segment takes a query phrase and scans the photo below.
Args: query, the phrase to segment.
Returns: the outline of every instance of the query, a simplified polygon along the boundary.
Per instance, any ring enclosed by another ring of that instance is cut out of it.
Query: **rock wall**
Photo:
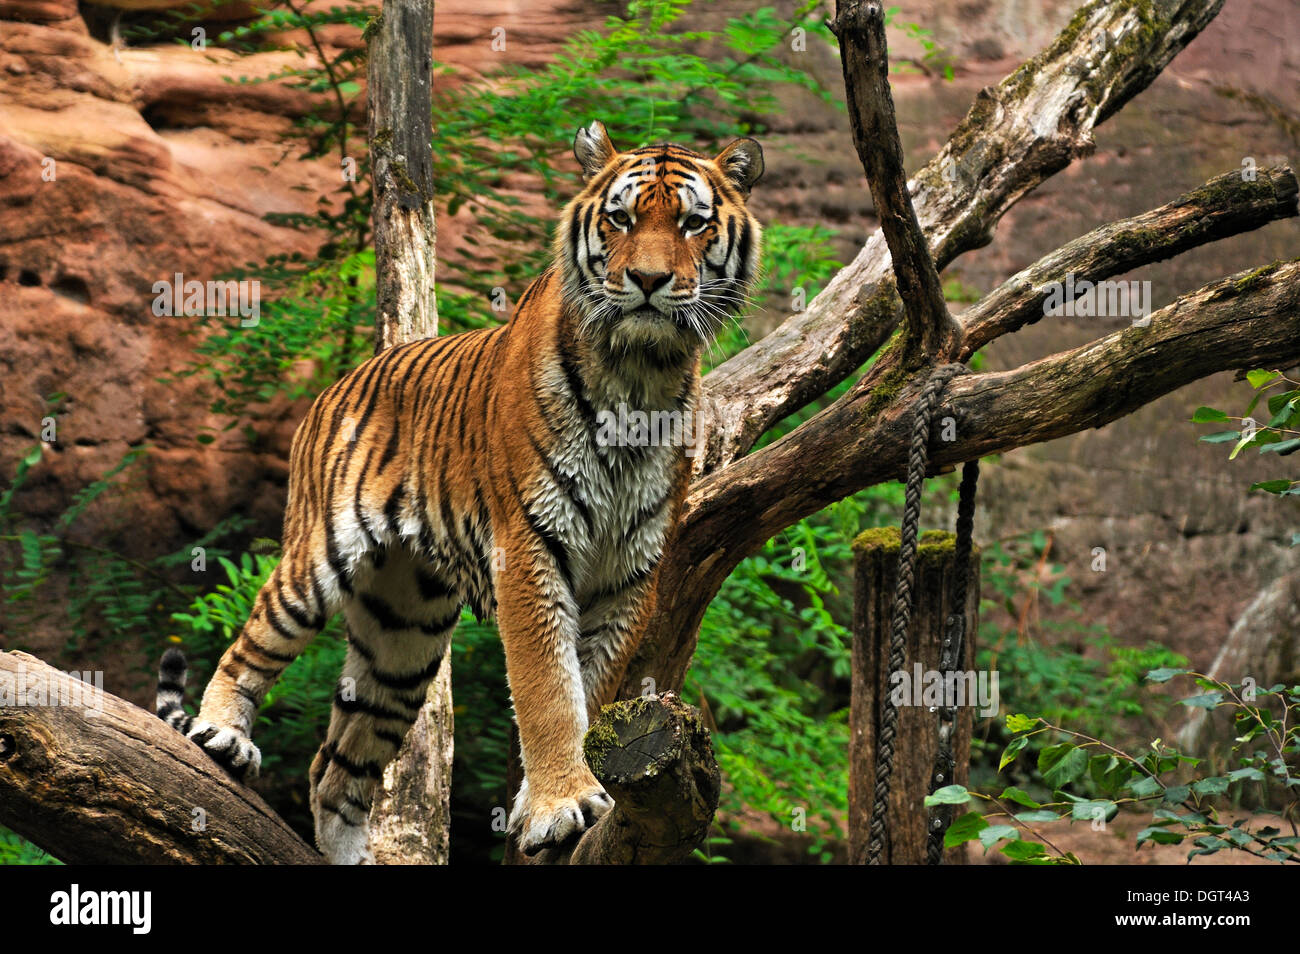
[[[146,555],[181,545],[233,510],[251,515],[259,535],[278,536],[289,439],[302,406],[262,408],[255,450],[237,433],[205,447],[194,440],[201,427],[215,425],[197,382],[161,384],[158,375],[185,362],[184,319],[154,317],[152,284],[177,272],[199,280],[275,253],[312,251],[316,237],[265,223],[266,212],[302,212],[337,183],[337,160],[300,161],[280,143],[284,131],[310,105],[303,95],[274,84],[231,85],[226,76],[260,76],[299,61],[282,52],[243,57],[166,42],[142,47],[110,43],[116,10],[59,0],[0,0],[0,482],[10,477],[19,452],[36,441],[50,393],[67,394],[58,436],[21,498],[22,509],[49,518],[140,440],[154,446],[129,500],[92,512],[85,531]],[[1300,524],[1295,508],[1245,495],[1249,481],[1277,473],[1253,460],[1227,465],[1222,449],[1197,444],[1188,417],[1197,404],[1244,405],[1243,388],[1223,376],[1182,390],[1105,429],[1007,455],[986,469],[980,535],[986,540],[1037,527],[1054,529],[1053,559],[1064,562],[1089,618],[1108,624],[1124,642],[1165,641],[1205,666],[1254,592],[1298,559],[1282,537]],[[1043,253],[1106,220],[1143,211],[1253,156],[1259,164],[1296,159],[1300,88],[1300,3],[1231,3],[1150,89],[1099,130],[1097,155],[1052,179],[1004,218],[993,245],[959,259],[944,276],[982,293]],[[958,71],[952,82],[916,69],[897,77],[894,91],[912,168],[937,150],[982,85],[995,82],[1048,42],[1075,7],[1062,0],[925,1],[906,5],[899,17],[927,26]],[[843,113],[804,93],[783,93],[784,113],[765,118],[768,172],[754,199],[763,219],[835,225],[846,262],[876,223]],[[439,0],[436,27],[439,58],[470,77],[509,63],[540,64],[577,28],[597,27],[609,9],[593,0],[510,2],[489,15],[468,0]],[[1156,306],[1215,277],[1298,252],[1300,228],[1291,220],[1126,276],[1152,282]],[[1123,322],[1079,319],[1042,322],[989,349],[988,366],[1004,368],[1097,337]],[[839,93],[839,66],[833,52],[814,45],[786,55]],[[730,0],[694,10],[687,25],[712,24],[752,5]],[[440,255],[456,255],[455,221],[440,227]],[[920,61],[921,47],[899,35],[894,55]],[[1088,569],[1096,546],[1108,550],[1104,574]],[[491,30],[507,27],[507,51],[491,50]],[[358,43],[357,37],[336,29],[326,39],[336,46]],[[754,327],[780,320],[780,301]]]

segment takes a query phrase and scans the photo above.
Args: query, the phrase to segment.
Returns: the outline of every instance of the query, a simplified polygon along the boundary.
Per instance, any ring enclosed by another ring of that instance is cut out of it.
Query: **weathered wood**
[[[368,136],[373,182],[373,215],[378,309],[376,319],[376,353],[396,344],[436,335],[437,321],[434,282],[436,242],[432,173],[432,60],[433,0],[384,0],[381,14],[364,31],[368,46]]]
[[[915,350],[924,355],[954,359],[961,345],[962,329],[949,315],[939,279],[909,195],[892,94],[888,78],[889,67],[883,9],[879,3],[858,0],[841,0],[832,29],[840,43],[842,65],[853,141],[865,172],[888,249],[897,290],[907,316],[904,350]]]
[[[1050,46],[997,85],[982,89],[964,120],[936,156],[916,173],[908,185],[917,218],[940,272],[961,253],[987,245],[1001,216],[1025,194],[1094,148],[1093,129],[1154,80],[1163,69],[1217,14],[1223,0],[1095,0],[1083,6]],[[707,439],[693,463],[697,475],[712,473],[748,452],[766,431],[855,372],[892,334],[902,314],[883,234],[877,231],[820,294],[758,342],[713,370],[704,380],[699,431]]]
[[[1243,181],[1240,169],[1222,174],[1165,205],[1130,218],[1108,223],[1070,242],[1010,278],[962,314],[966,337],[961,354],[962,361],[996,338],[1043,319],[1046,300],[1054,283],[1064,283],[1071,274],[1078,280],[1098,282],[1209,243],[1299,214],[1297,178],[1289,167],[1281,166],[1259,170],[1254,181]]]
[[[0,779],[0,822],[57,858],[71,864],[321,864],[324,859],[303,841],[250,789],[235,781],[197,745],[150,713],[106,692],[87,696],[84,684],[22,652],[0,652]],[[20,680],[26,687],[46,687],[52,699],[79,700],[78,704],[53,705],[27,694],[15,701]]]
[[[369,144],[373,174],[373,204],[377,305],[375,351],[438,334],[435,289],[436,237],[432,187],[431,87],[433,0],[384,0],[382,14],[367,28]],[[449,648],[425,701],[396,758],[385,769],[370,816],[370,846],[377,864],[446,864],[449,855],[450,783],[453,754],[453,722]]]
[[[548,849],[531,860],[536,864],[673,864],[685,862],[703,842],[715,815],[720,791],[720,775],[708,733],[697,711],[670,692],[659,696],[642,697],[609,705],[584,739],[584,754],[594,774],[615,801],[615,806],[570,848]]]
[[[914,603],[907,643],[903,705],[899,705],[885,847],[882,860],[885,864],[926,864],[928,811],[922,802],[931,789],[931,773],[937,752],[937,714],[919,690],[914,665],[926,673],[940,670],[943,629],[948,614],[956,568],[952,534],[933,531],[921,535],[913,593]],[[854,542],[854,599],[849,765],[849,816],[850,862],[866,865],[876,772],[877,736],[886,700],[895,689],[889,669],[891,613],[899,559],[900,535],[897,527],[864,532]],[[969,701],[959,708],[953,740],[957,771],[944,784],[964,784],[968,781],[973,709]],[[972,671],[979,599],[979,561],[977,550],[969,562],[970,581],[965,609],[966,631],[962,669]],[[964,852],[950,849],[943,858],[946,863],[965,862]]]
[[[1240,273],[1185,295],[1152,315],[1149,327],[1130,327],[1090,343],[1005,372],[957,376],[948,386],[935,418],[953,417],[957,424],[957,441],[934,443],[929,459],[933,470],[1107,424],[1181,386],[1220,371],[1267,367],[1288,367],[1300,362],[1300,260]],[[659,594],[647,635],[627,671],[622,692],[631,696],[644,677],[654,678],[659,686],[680,687],[694,650],[700,620],[712,597],[738,562],[783,529],[860,489],[904,475],[915,401],[923,378],[897,367],[873,369],[836,402],[785,437],[693,483],[663,565]]]

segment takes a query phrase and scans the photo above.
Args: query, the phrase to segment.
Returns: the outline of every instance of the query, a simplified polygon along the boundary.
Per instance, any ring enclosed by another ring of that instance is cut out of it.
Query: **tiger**
[[[250,731],[267,689],[335,613],[345,614],[348,645],[325,740],[309,767],[316,845],[331,864],[373,863],[367,824],[375,788],[414,722],[464,608],[498,623],[524,774],[506,828],[525,855],[572,842],[614,804],[583,759],[582,737],[616,691],[652,611],[659,561],[685,500],[691,464],[686,441],[611,438],[610,415],[621,407],[690,419],[699,404],[701,355],[723,323],[736,319],[756,281],[763,230],[748,208],[751,189],[764,172],[763,149],[752,137],[736,138],[712,158],[669,142],[619,152],[599,120],[577,131],[572,145],[584,185],[559,216],[548,265],[526,289],[505,324],[398,345],[364,362],[320,394],[292,438],[281,559],[257,594],[247,621],[220,660],[194,717],[182,708],[184,657],[170,651],[161,669],[156,711],[240,779],[254,777],[262,759]]]

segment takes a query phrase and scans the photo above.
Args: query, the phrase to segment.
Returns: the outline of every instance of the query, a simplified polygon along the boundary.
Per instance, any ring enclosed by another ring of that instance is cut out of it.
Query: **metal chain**
[[[913,589],[918,540],[921,496],[928,460],[928,448],[933,414],[940,396],[950,379],[968,370],[961,364],[946,364],[935,369],[919,397],[912,429],[895,595],[892,611],[889,664],[889,673],[901,672],[905,664],[906,643],[913,605]],[[884,712],[876,742],[874,798],[869,831],[868,864],[880,865],[884,849],[888,804],[898,720],[897,706],[891,693],[886,696]]]
[[[977,460],[964,463],[960,487],[954,551],[954,581],[939,669],[942,674],[964,669],[966,607],[973,534],[973,524],[979,465]],[[957,714],[955,703],[939,707],[938,722],[938,746],[931,779],[930,794],[952,782],[956,761],[952,746]],[[952,820],[953,805],[941,805],[931,809],[927,829],[927,864],[936,865],[941,863],[945,833]],[[950,697],[945,702],[954,702]]]

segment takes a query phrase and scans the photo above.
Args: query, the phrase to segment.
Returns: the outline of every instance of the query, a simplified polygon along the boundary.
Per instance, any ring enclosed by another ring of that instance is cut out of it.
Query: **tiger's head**
[[[674,144],[660,144],[620,153],[613,145],[602,122],[577,131],[573,148],[587,186],[565,209],[557,233],[556,255],[564,280],[565,298],[577,308],[584,331],[603,340],[614,353],[651,350],[663,357],[692,354],[742,306],[759,264],[761,228],[747,208],[748,194],[765,169],[761,147],[753,138],[736,139],[712,159]]]

